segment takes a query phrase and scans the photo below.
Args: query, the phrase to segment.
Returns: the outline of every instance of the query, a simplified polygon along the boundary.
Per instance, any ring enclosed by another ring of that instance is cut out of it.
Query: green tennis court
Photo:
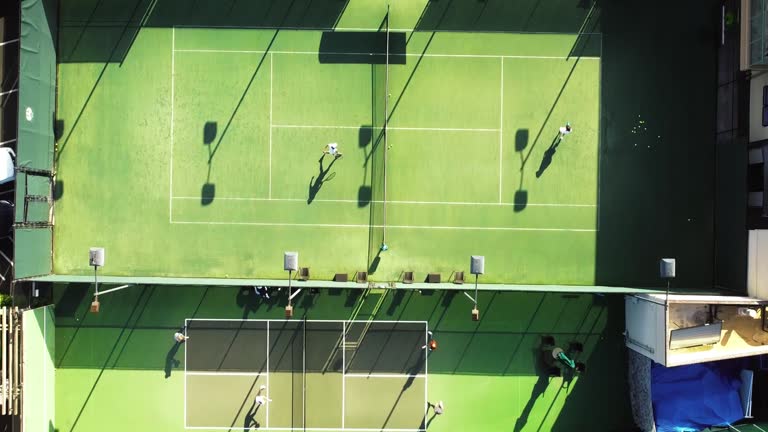
[[[58,110],[64,126],[59,144],[57,180],[64,190],[56,205],[54,273],[64,275],[88,274],[78,252],[97,244],[109,250],[110,262],[105,275],[281,279],[280,261],[283,250],[298,250],[313,279],[330,280],[334,274],[368,271],[375,281],[397,281],[403,271],[446,273],[465,269],[469,254],[485,255],[497,265],[483,280],[488,283],[594,284],[598,197],[601,39],[599,33],[498,33],[417,31],[433,3],[350,2],[333,31],[290,26],[263,28],[171,25],[167,28],[142,28],[130,41],[130,52],[118,63],[66,62],[110,38],[122,48],[127,35],[62,30]],[[343,158],[323,157],[322,148],[337,142]],[[61,11],[75,23],[84,11],[75,6]],[[560,140],[559,129],[569,121],[574,132]],[[383,242],[390,250],[379,254]]]

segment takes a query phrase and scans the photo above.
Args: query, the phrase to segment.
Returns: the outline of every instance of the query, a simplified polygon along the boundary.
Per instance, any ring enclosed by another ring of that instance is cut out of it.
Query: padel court
[[[193,319],[186,321],[187,329],[185,383],[185,427],[189,429],[229,429],[236,428],[268,430],[424,431],[427,418],[427,322],[350,321],[218,320]],[[266,402],[262,405],[255,403],[257,395],[264,395]]]

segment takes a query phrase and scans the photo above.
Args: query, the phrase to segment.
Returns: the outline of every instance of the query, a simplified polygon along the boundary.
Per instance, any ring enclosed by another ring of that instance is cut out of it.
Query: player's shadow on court
[[[536,173],[536,177],[539,179],[544,172],[551,164],[558,147],[562,140],[559,133],[558,133],[553,140],[549,147],[545,152],[541,162],[539,168]]]
[[[164,370],[166,379],[170,377],[172,372],[173,368],[180,366],[180,360],[174,359],[181,345],[181,342],[175,342],[174,344],[168,352],[166,358]]]
[[[325,182],[331,181],[335,176],[335,172],[329,174],[330,170],[335,162],[338,158],[334,157],[329,165],[324,169],[323,164],[326,155],[324,154],[319,160],[319,171],[318,175],[311,178],[309,185],[309,191],[307,204],[311,204]]]
[[[515,423],[514,432],[518,432],[522,430],[527,423],[530,414],[536,402],[544,393],[549,385],[550,377],[551,376],[550,371],[546,366],[542,360],[542,346],[540,345],[532,350],[535,374],[539,377],[532,389],[529,399]]]
[[[427,412],[424,416],[418,429],[423,430],[428,429],[433,420],[436,418],[437,414],[434,410],[434,404],[427,402]],[[431,415],[428,413],[431,412]]]
[[[252,429],[256,429],[260,428],[260,424],[256,421],[255,417],[261,405],[257,405],[255,401],[254,401],[247,413],[244,419],[243,430],[244,432],[248,432],[252,430]]]

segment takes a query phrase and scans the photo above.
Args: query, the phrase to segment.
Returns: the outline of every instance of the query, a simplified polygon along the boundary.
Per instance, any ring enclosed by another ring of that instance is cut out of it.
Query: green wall
[[[23,340],[22,344],[23,360],[23,429],[27,432],[53,432],[55,421],[54,351],[55,337],[54,311],[53,305],[24,312],[22,318]]]

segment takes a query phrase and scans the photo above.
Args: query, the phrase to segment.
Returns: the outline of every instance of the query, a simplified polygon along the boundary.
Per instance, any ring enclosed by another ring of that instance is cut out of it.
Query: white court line
[[[387,200],[386,204],[403,204],[426,205],[447,205],[470,206],[515,206],[515,203],[479,202],[458,202],[448,201],[444,202],[436,201],[403,201]],[[275,201],[298,202],[306,202],[306,199],[292,198],[257,198],[217,197],[216,200],[247,201]],[[527,206],[531,207],[597,207],[597,204],[569,204],[547,203],[528,203]],[[345,203],[359,203],[359,200],[349,200],[317,199],[312,202]],[[173,199],[186,200],[199,200],[200,197],[185,197],[173,197]],[[384,201],[378,200],[373,200],[369,203],[384,203]]]
[[[419,378],[425,378],[427,374],[418,374],[414,375],[404,374],[382,374],[372,373],[370,374],[345,374],[344,377],[347,378],[412,378],[410,377]]]
[[[206,321],[225,322],[264,322],[268,323],[273,322],[283,323],[292,322],[296,322],[296,320],[286,319],[245,319],[223,318],[193,318],[186,321],[201,321],[208,322]],[[305,322],[314,323],[368,323],[370,320],[340,320],[318,319],[309,319]],[[375,320],[374,323],[393,324],[422,324],[426,325],[427,321],[405,320]],[[252,329],[256,331],[261,329]]]
[[[424,417],[426,420],[428,413],[429,408],[428,389],[428,367],[429,349],[425,348],[425,362],[424,367],[425,367],[424,394]],[[428,324],[429,323],[425,322],[425,347],[430,343],[429,342],[429,331]]]
[[[598,155],[597,174],[597,186],[596,200],[598,207],[601,201],[600,184],[602,165],[602,140],[604,132],[601,127],[601,116],[598,115],[598,131],[602,131],[598,135],[598,140],[597,151]],[[603,70],[602,63],[598,65],[599,72],[598,73],[599,78],[598,89],[598,113],[601,113],[602,108],[601,104],[603,93]],[[596,225],[597,229],[599,230],[601,223],[601,212],[597,212]],[[600,46],[600,55],[602,56],[603,45],[601,37]]]
[[[1,42],[0,43],[0,47],[14,43],[18,42],[21,40],[18,38],[14,39],[12,39],[7,41]]]
[[[169,193],[169,223],[173,223],[172,219],[173,195],[173,162],[174,140],[174,99],[175,77],[175,27],[172,28],[172,56],[171,79],[171,111],[170,134],[170,158]]]
[[[306,364],[306,320],[305,323],[302,327],[302,337],[304,346],[302,350],[302,414],[302,425],[306,427],[306,387],[307,389],[306,381],[307,371]]]
[[[269,126],[270,124],[269,133],[269,193],[268,195],[271,199],[272,195],[272,130],[273,108],[273,68],[274,56],[270,53],[270,87],[269,110]]]
[[[187,422],[187,391],[188,393],[187,386],[187,351],[185,345],[184,350],[184,424],[186,429],[188,427]],[[187,331],[189,319],[185,319],[184,328],[184,335],[187,336]]]
[[[420,57],[447,58],[475,58],[496,59],[500,58],[509,59],[530,59],[553,60],[568,60],[569,56],[545,56],[523,55],[461,54],[436,54],[407,53],[405,54],[389,54],[393,56]],[[217,49],[180,49],[175,52],[194,53],[211,53],[234,54],[263,54],[268,51],[260,50],[239,50]],[[335,55],[339,56],[343,55],[358,56],[371,55],[386,55],[382,52],[323,52],[324,55]],[[320,54],[318,51],[290,51],[270,50],[270,53],[284,55],[311,55],[316,56]],[[579,59],[588,60],[600,60],[600,57],[579,57]]]
[[[512,231],[531,232],[535,231],[550,232],[596,232],[596,229],[576,228],[536,228],[514,227],[484,227],[462,226],[422,226],[400,225],[387,225],[386,229],[415,229],[438,230],[466,230],[489,231]],[[242,222],[195,221],[174,221],[173,224],[208,225],[232,225],[255,226],[307,227],[340,228],[385,228],[385,225],[353,224],[333,224],[289,223]]]
[[[381,32],[381,28],[334,27],[284,26],[235,26],[220,25],[216,26],[206,26],[206,29],[259,30],[282,30],[319,31],[333,31],[337,32],[352,31]],[[565,33],[544,32],[530,31],[522,33],[528,35],[559,35],[557,36],[570,35],[576,37],[580,35],[603,35],[599,32]],[[418,30],[415,28],[390,28],[390,32],[421,33],[433,33],[433,30]],[[505,30],[487,30],[474,33],[487,34],[508,34],[509,32]],[[71,20],[66,22],[70,25],[86,24],[85,21]],[[182,28],[198,29],[200,26],[190,25],[177,25],[177,27]],[[468,33],[461,31],[440,31],[440,33],[453,34],[457,34]]]
[[[447,128],[413,127],[397,127],[387,126],[388,131],[389,130],[420,131],[444,131],[467,132],[499,132],[499,129],[491,128]],[[313,129],[374,129],[374,126],[349,126],[327,125],[298,125],[276,124],[270,126],[273,128],[290,128]]]
[[[502,187],[503,171],[503,110],[504,88],[504,58],[501,58],[500,62],[501,66],[500,89],[500,112],[499,135],[499,203],[503,202],[502,201],[502,193],[503,185]]]
[[[270,341],[269,333],[270,329],[269,325],[269,321],[267,321],[266,326],[266,368],[268,372],[270,369],[270,351],[269,347]],[[266,418],[265,422],[268,429],[269,427],[269,416],[270,410],[269,403],[266,404]],[[268,399],[271,391],[270,388],[270,378],[268,373],[267,376],[266,382],[267,390],[267,397]]]
[[[338,32],[347,31],[355,31],[378,32],[382,30],[379,28],[366,28],[344,27],[311,27],[307,26],[303,27],[295,26],[281,26],[277,27],[273,26],[238,26],[218,25],[216,26],[205,26],[206,29],[244,30],[276,30],[315,31],[334,31]],[[66,22],[70,25],[83,24],[87,23],[84,21],[71,20]],[[403,32],[412,32],[416,29],[390,29],[390,31]],[[189,28],[194,29],[199,28],[199,26],[189,25],[178,25],[179,28]],[[575,32],[572,36],[579,36]],[[530,32],[533,34],[536,32]]]
[[[48,374],[43,372],[43,415],[41,419],[42,426],[40,430],[44,430],[48,426],[47,421],[50,421],[47,416],[48,406]],[[43,340],[45,343],[48,338],[47,329],[47,325],[49,310],[47,309],[43,309]]]
[[[340,428],[321,428],[299,427],[291,428],[285,427],[265,428],[260,428],[257,430],[274,431],[284,431],[307,432],[317,431],[320,432],[338,432]],[[344,431],[357,432],[425,432],[425,429],[409,429],[387,428],[345,428]],[[220,427],[216,426],[211,427],[207,426],[188,426],[184,429],[201,430],[226,430],[231,431],[236,428],[229,426],[224,426]]]
[[[445,131],[468,132],[498,132],[500,129],[488,128],[440,128],[418,127],[396,127],[388,126],[387,129],[390,130],[420,131]]]
[[[345,428],[345,408],[346,400],[345,389],[346,385],[345,381],[346,369],[346,360],[345,356],[346,346],[345,344],[346,340],[346,320],[342,324],[341,344],[340,346],[342,353],[342,362],[341,366],[342,380],[342,389],[341,412],[341,429],[344,430]]]
[[[188,371],[186,375],[203,376],[268,376],[268,373],[250,372],[194,372]]]

